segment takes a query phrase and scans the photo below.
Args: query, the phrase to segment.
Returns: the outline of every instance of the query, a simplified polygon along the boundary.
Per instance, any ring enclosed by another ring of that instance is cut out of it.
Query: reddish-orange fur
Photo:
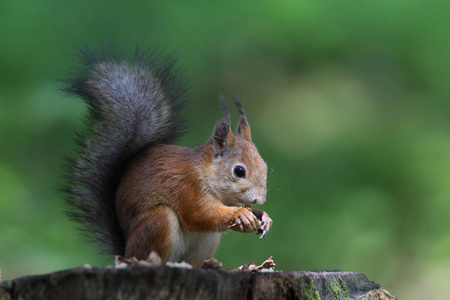
[[[214,139],[210,139],[204,144],[194,148],[188,148],[172,145],[159,144],[151,146],[135,157],[124,174],[116,194],[116,213],[125,236],[126,244],[125,256],[145,259],[151,251],[156,251],[166,262],[171,256],[179,235],[185,233],[207,233],[222,232],[228,230],[242,214],[249,216],[250,222],[244,226],[244,230],[232,229],[246,232],[258,230],[260,224],[249,208],[238,206],[229,205],[223,195],[211,188],[211,180],[221,172],[213,169],[213,160],[219,155]],[[238,156],[254,174],[257,184],[264,185],[265,192],[265,178],[267,169],[250,140],[250,130],[245,130],[242,134],[246,139],[229,132],[227,136],[227,149],[231,156]],[[206,249],[203,259],[212,256],[219,240],[212,239],[210,250]],[[196,257],[187,262],[198,266],[203,261]],[[254,160],[250,154],[258,156],[259,160]],[[186,261],[191,257],[187,255]]]

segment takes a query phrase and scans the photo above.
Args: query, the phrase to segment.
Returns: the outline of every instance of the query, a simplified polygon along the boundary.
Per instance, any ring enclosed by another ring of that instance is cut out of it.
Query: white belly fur
[[[172,250],[169,256],[169,261],[179,262],[184,261],[194,266],[200,266],[205,259],[212,257],[218,246],[220,241],[221,233],[219,232],[198,233],[188,232],[181,227],[175,212],[170,210],[169,216],[171,220],[170,224],[172,224],[170,238],[172,245]]]

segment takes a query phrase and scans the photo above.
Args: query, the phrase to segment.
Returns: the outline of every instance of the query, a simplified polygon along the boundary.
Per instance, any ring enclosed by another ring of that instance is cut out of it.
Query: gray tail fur
[[[81,97],[88,106],[87,127],[86,132],[78,136],[78,150],[76,155],[68,160],[67,185],[64,189],[67,201],[70,207],[69,216],[81,225],[81,230],[94,242],[99,245],[104,254],[124,255],[125,241],[116,216],[114,199],[117,188],[124,170],[131,158],[147,147],[157,143],[168,143],[183,133],[184,124],[180,115],[183,104],[184,91],[174,66],[174,60],[166,56],[159,56],[153,53],[138,52],[131,58],[124,58],[116,53],[83,51],[80,57],[80,67],[69,80],[65,81],[65,91]]]

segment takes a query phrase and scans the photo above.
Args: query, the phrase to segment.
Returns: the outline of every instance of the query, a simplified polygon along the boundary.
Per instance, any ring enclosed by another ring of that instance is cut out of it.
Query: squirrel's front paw
[[[262,224],[258,217],[253,214],[251,209],[249,208],[238,208],[235,213],[231,224],[229,228],[236,231],[247,233],[256,231],[260,230]]]
[[[252,210],[252,211],[255,216],[260,220],[261,225],[258,230],[258,234],[261,234],[260,238],[262,238],[265,236],[269,229],[272,225],[272,220],[268,215],[267,213],[261,210],[255,209]]]

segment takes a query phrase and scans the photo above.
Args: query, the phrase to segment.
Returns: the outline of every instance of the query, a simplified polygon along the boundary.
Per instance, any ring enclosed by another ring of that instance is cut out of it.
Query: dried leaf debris
[[[148,258],[144,260],[140,260],[135,257],[129,258],[125,258],[121,256],[115,256],[115,268],[125,268],[131,266],[161,266],[162,262],[161,258],[156,252],[152,251],[148,257]],[[274,270],[276,265],[273,260],[271,255],[267,260],[264,261],[261,265],[257,265],[253,262],[249,262],[236,268],[232,268],[228,270],[267,272],[274,272]],[[208,269],[219,269],[222,267],[222,263],[215,258],[211,258],[204,261],[201,268]],[[192,268],[192,265],[185,262],[167,262],[166,266],[172,267],[185,268]]]
[[[252,262],[247,263],[237,268],[236,270],[247,271],[251,271],[270,272],[274,272],[274,270],[276,265],[273,260],[271,255],[267,260],[265,260],[262,264],[258,266],[254,263]]]

